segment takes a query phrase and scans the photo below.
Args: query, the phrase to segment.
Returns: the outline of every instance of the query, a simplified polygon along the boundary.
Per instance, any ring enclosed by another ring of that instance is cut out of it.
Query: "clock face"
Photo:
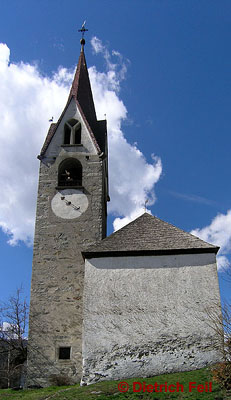
[[[87,210],[88,206],[88,201],[87,196],[80,190],[72,189],[68,189],[61,190],[56,193],[51,202],[51,208],[55,215],[61,218],[66,219],[72,219],[76,218],[80,216]]]

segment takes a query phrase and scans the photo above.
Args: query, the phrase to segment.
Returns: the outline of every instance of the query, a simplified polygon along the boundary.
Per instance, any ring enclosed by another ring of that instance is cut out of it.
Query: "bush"
[[[213,377],[215,381],[221,385],[221,386],[227,390],[231,390],[231,363],[230,361],[226,361],[216,365],[212,370]]]

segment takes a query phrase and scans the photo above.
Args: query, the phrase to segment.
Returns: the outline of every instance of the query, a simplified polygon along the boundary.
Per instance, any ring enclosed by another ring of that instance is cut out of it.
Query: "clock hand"
[[[80,206],[75,206],[75,205],[71,203],[72,202],[67,200],[66,201],[65,196],[61,196],[61,200],[65,200],[63,201],[67,204],[65,205],[71,205],[73,209],[74,207],[75,210],[79,210],[80,208]]]
[[[76,210],[79,210],[80,208],[80,206],[75,206],[75,205],[71,203],[70,205]]]

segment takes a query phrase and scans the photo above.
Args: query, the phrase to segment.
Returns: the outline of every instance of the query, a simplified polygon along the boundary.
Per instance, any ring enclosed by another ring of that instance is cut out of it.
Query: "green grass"
[[[127,393],[119,393],[118,386],[119,381],[114,381],[102,382],[93,385],[81,387],[78,385],[66,387],[52,387],[41,389],[32,390],[14,391],[10,389],[0,389],[0,400],[85,400],[103,400],[107,399],[124,400],[142,400],[177,399],[186,399],[197,400],[201,399],[222,400],[226,400],[231,399],[231,395],[226,394],[220,387],[219,385],[212,381],[211,373],[209,368],[200,369],[200,370],[181,373],[168,374],[147,378],[125,379],[129,386]],[[178,381],[183,387],[185,392],[173,393],[168,392],[160,393],[155,392],[151,393],[145,392],[133,393],[133,382],[139,382],[146,382],[146,386],[151,384],[153,387],[156,381],[159,386],[160,384],[175,385]],[[197,382],[197,384],[205,385],[205,382],[212,382],[212,393],[200,393],[194,388],[190,394],[189,389],[189,382]]]

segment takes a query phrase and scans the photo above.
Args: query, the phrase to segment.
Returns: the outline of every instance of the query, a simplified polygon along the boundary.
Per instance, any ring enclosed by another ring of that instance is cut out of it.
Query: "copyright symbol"
[[[118,390],[123,393],[127,392],[129,388],[129,384],[128,386],[127,382],[123,381],[122,383],[121,381],[118,385]]]

